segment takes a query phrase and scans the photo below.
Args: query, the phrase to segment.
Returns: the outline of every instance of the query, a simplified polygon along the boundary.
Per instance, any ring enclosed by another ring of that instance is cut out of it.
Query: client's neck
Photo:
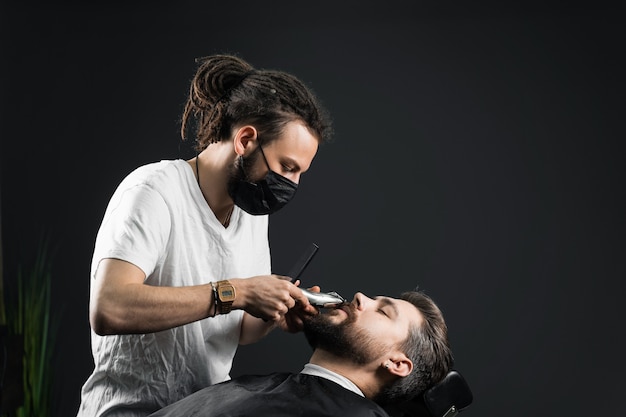
[[[348,359],[339,357],[323,350],[316,349],[310,359],[310,363],[323,367],[348,379],[360,389],[366,397],[372,399],[379,391],[381,387],[379,382],[376,377],[376,367],[371,366],[374,364],[356,364]]]

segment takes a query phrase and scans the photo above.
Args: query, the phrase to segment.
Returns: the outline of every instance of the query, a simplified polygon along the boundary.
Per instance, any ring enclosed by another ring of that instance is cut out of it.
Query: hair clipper
[[[342,296],[337,293],[333,291],[328,293],[316,292],[312,292],[308,290],[300,288],[308,299],[311,304],[317,307],[330,308],[335,308],[348,302]]]

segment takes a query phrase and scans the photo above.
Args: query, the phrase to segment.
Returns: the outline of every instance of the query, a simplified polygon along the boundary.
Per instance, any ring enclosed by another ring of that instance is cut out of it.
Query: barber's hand
[[[298,287],[291,282],[291,278],[278,275],[267,275],[265,276],[257,276],[246,279],[230,279],[231,284],[235,287],[236,297],[233,303],[233,308],[242,309],[251,315],[268,321],[272,321],[280,325],[288,311],[298,304],[302,311],[312,313],[316,309],[311,305],[306,297]]]
[[[309,303],[307,298],[307,304],[305,305],[299,302],[292,308],[276,323],[285,332],[295,333],[303,330],[303,317],[309,315],[314,315],[319,314],[319,310]],[[320,286],[309,287],[308,290],[314,292],[320,292]],[[294,285],[299,286],[300,283],[298,279]]]

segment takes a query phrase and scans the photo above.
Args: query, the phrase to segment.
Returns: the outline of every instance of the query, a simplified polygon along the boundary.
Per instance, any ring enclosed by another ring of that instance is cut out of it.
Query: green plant
[[[56,315],[51,311],[51,299],[52,283],[51,266],[47,240],[41,239],[34,261],[29,268],[23,268],[22,264],[18,265],[16,295],[12,303],[6,302],[6,322],[9,333],[23,337],[23,405],[16,410],[14,416],[19,417],[43,417],[51,415],[52,387],[52,361],[54,348],[59,322]]]

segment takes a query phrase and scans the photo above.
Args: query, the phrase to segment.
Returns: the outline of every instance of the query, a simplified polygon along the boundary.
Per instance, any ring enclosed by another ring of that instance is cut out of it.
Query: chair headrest
[[[422,393],[409,400],[398,403],[388,404],[384,407],[390,417],[453,417],[472,403],[473,399],[472,393],[467,383],[458,371],[452,369],[441,382]]]
[[[460,373],[455,370],[451,370],[441,382],[424,392],[423,397],[426,406],[433,417],[442,417],[454,406],[456,410],[461,411],[472,403],[473,399],[473,395],[467,383]]]

